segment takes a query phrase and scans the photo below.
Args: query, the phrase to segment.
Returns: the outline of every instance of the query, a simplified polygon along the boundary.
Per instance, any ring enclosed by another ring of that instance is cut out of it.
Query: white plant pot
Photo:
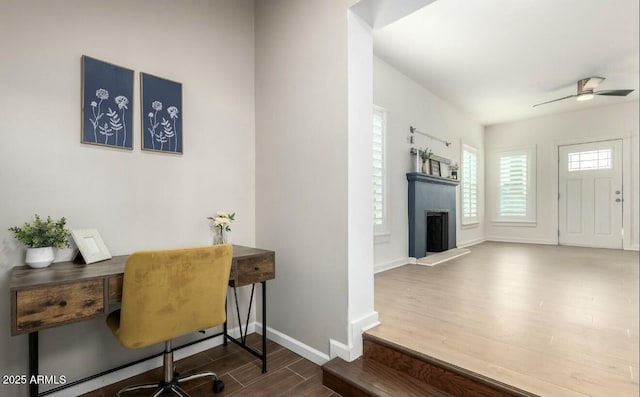
[[[60,262],[62,262],[73,261],[79,249],[75,248],[55,248],[53,249],[54,255],[54,259],[53,263]]]
[[[54,258],[54,253],[52,247],[43,247],[41,248],[28,248],[27,250],[25,262],[32,268],[44,268],[49,266],[53,262]]]

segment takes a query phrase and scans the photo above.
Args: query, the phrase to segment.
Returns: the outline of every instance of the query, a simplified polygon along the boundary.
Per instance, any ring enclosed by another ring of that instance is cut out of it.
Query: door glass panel
[[[568,153],[568,171],[578,171],[604,169],[611,169],[612,160],[611,149],[604,149],[600,150],[596,150]]]

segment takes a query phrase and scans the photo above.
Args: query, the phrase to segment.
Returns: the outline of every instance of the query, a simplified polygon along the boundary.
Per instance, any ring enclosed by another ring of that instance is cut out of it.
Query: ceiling
[[[438,0],[399,20],[374,31],[374,54],[419,83],[441,98],[462,110],[484,126],[527,118],[637,100],[639,87],[639,1],[635,0]],[[579,102],[572,98],[536,107],[532,105],[576,93],[576,80],[591,76],[606,77],[596,90],[631,89],[636,90],[625,97],[597,96],[591,101]]]

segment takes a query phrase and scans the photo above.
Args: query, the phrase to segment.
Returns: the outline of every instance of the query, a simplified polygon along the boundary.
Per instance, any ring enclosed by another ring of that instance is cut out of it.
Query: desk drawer
[[[104,285],[102,279],[86,281],[19,291],[16,294],[16,333],[28,332],[64,323],[88,318],[104,312]]]
[[[230,281],[230,285],[236,287],[261,282],[275,278],[275,265],[273,255],[262,256],[236,260],[238,261],[233,266],[232,272],[235,277]]]

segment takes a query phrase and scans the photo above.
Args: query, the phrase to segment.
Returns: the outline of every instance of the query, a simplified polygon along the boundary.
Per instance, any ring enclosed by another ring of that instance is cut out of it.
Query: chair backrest
[[[167,250],[139,251],[131,254],[126,262],[123,283],[120,325],[117,337],[124,346],[132,348],[142,347],[169,340],[187,333],[206,329],[223,323],[226,319],[225,308],[226,296],[232,258],[232,246],[228,244],[210,246]]]

